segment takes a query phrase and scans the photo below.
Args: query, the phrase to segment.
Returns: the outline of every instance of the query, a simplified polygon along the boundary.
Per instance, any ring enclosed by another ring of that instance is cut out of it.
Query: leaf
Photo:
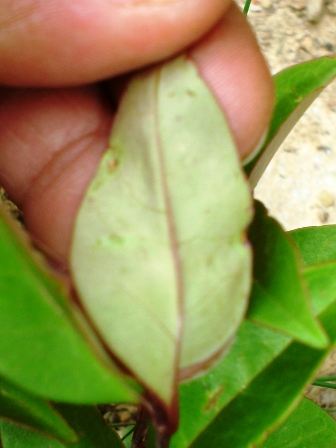
[[[336,261],[319,265],[308,267],[304,270],[304,277],[309,288],[310,296],[313,300],[314,305],[313,310],[315,314],[319,314],[327,304],[331,304],[336,299]]]
[[[227,405],[197,437],[191,447],[198,448],[209,446],[227,446],[231,448],[251,448],[265,439],[268,433],[288,417],[298,404],[307,384],[312,380],[314,374],[327,355],[331,347],[326,350],[318,350],[294,341],[262,372]],[[325,327],[329,337],[334,345],[336,341],[336,328],[334,324],[336,316],[336,303],[334,302],[328,309],[321,314],[320,318]]]
[[[308,227],[288,232],[299,250],[305,268],[303,272],[310,291],[310,295],[313,301],[315,314],[320,313],[325,306],[330,304],[335,300],[336,294],[336,225],[330,225],[318,227]]]
[[[100,414],[96,408],[87,406],[81,406],[59,405],[59,409],[64,415],[68,421],[80,436],[79,441],[71,445],[72,448],[125,448],[119,437],[115,431],[104,423]],[[65,448],[70,445],[65,445],[56,440],[45,437],[37,433],[8,422],[0,421],[1,429],[1,441],[4,448]]]
[[[206,375],[180,385],[179,390],[180,414],[180,422],[178,430],[172,437],[170,448],[185,448],[190,446],[206,429],[227,404],[242,391],[288,346],[291,341],[289,337],[249,321],[244,320],[226,357]]]
[[[197,448],[209,446],[221,446],[233,448],[246,448],[261,442],[266,436],[270,429],[286,418],[295,407],[303,392],[305,385],[310,381],[315,370],[321,362],[325,355],[323,351],[319,351],[298,343],[293,343],[239,395],[227,406],[199,436],[191,446]]]
[[[255,218],[249,230],[249,237],[254,250],[254,280],[248,313],[248,317],[259,323],[278,329],[304,343],[320,348],[325,347],[328,342],[326,335],[318,322],[313,316],[307,288],[302,275],[299,254],[289,236],[282,230],[280,225],[272,218],[268,216],[266,210],[262,204],[256,201],[255,206],[256,213]]]
[[[230,415],[224,408],[230,403],[235,406],[230,409],[238,415],[238,427],[234,427],[237,434],[244,434],[247,428],[253,440],[260,439],[289,414],[300,398],[305,383],[313,374],[316,367],[325,356],[329,349],[321,351],[296,343],[297,350],[287,351],[291,345],[291,339],[287,336],[252,322],[245,319],[236,336],[233,344],[228,354],[220,363],[204,376],[184,384],[180,385],[180,423],[179,428],[172,438],[170,448],[184,448],[189,447],[203,435],[209,429],[208,438],[214,428],[212,424],[223,411]],[[323,294],[324,290],[332,293],[331,289],[316,278],[315,285],[324,287],[319,296],[317,288],[309,292],[312,300],[312,310],[319,310],[319,314],[323,313],[329,318],[329,327],[333,329],[336,316],[336,309],[334,304],[336,297],[336,289],[333,295]],[[227,421],[215,426],[220,433],[230,430],[231,422]],[[271,402],[279,396],[280,398],[279,414]],[[297,387],[290,389],[289,375],[293,375]],[[259,413],[260,404],[255,404],[259,398],[266,403]],[[246,394],[242,396],[244,407],[239,400],[239,394]],[[269,406],[272,406],[272,416],[267,413]],[[281,393],[285,390],[291,394],[287,397]],[[235,448],[231,444],[222,444],[218,446],[228,446]],[[256,421],[252,422],[253,416],[256,411]],[[271,386],[273,393],[267,398]],[[325,280],[334,283],[333,277]],[[301,369],[306,365],[306,373]],[[248,387],[254,382],[252,390]],[[285,403],[280,404],[283,398]],[[247,400],[248,395],[252,401]],[[274,368],[273,362],[277,363]]]
[[[265,142],[262,148],[245,162],[245,172],[250,175],[250,181],[253,188],[256,185],[265,169],[277,150],[303,114],[324,89],[336,77],[336,56],[331,57],[327,56],[319,59],[313,60],[295,65],[280,72],[274,76],[276,94],[275,107],[272,120],[270,126]]]
[[[335,448],[336,432],[336,422],[324,411],[317,405],[305,397],[296,409],[282,425],[268,437],[264,443],[259,447],[264,448],[305,448],[312,447]]]
[[[307,227],[290,231],[289,233],[299,250],[305,266],[309,266],[324,263],[330,261],[336,261],[336,225],[324,225],[326,226],[314,227]]]
[[[56,438],[66,443],[74,443],[78,438],[75,432],[70,428],[66,422],[53,408],[50,403],[43,399],[30,394],[16,387],[2,378],[0,378],[0,418],[4,418],[9,421],[19,423]]]
[[[242,234],[251,217],[250,193],[240,169],[236,151],[225,119],[217,103],[189,60],[181,57],[136,76],[127,89],[114,124],[110,146],[82,203],[76,222],[72,247],[71,264],[77,290],[86,309],[106,343],[126,367],[169,408],[173,405],[177,377],[187,377],[206,367],[228,346],[242,319],[250,286],[251,256]]]
[[[2,214],[0,209],[0,236],[1,246],[0,269],[0,375],[21,386],[33,393],[53,400],[86,403],[117,401],[137,401],[137,397],[130,387],[132,383],[126,383],[111,362],[87,328],[79,312],[67,297],[65,286],[49,272],[42,259],[32,252],[26,236],[18,232],[6,214]]]

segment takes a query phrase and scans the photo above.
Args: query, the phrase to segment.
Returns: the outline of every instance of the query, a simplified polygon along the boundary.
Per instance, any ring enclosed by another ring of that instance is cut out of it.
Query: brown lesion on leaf
[[[188,89],[186,92],[188,96],[193,97],[197,96],[196,95],[196,91],[192,90],[193,89]]]
[[[115,158],[113,158],[107,161],[107,167],[110,172],[112,172],[118,167],[119,163],[119,161]]]
[[[220,396],[221,396],[225,389],[224,385],[221,385],[221,386],[211,393],[205,406],[204,409],[205,412],[208,412],[214,409],[218,408],[218,403]]]

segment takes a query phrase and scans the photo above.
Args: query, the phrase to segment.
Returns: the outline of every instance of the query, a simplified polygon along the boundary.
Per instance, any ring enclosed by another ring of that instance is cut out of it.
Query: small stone
[[[249,10],[251,12],[260,12],[262,11],[262,7],[258,5],[255,5],[251,4]]]
[[[272,1],[270,0],[261,0],[260,3],[262,8],[267,10],[270,9],[271,9],[272,5]]]
[[[317,150],[325,153],[326,154],[330,154],[331,152],[332,151],[330,146],[323,145],[319,145],[317,148]]]
[[[306,16],[308,21],[312,23],[317,23],[320,19],[322,15],[323,12],[324,0],[307,0],[306,11]]]
[[[318,213],[318,217],[321,223],[326,223],[328,221],[329,217],[329,213],[325,212],[327,211],[319,211]]]
[[[260,12],[262,11],[262,7],[260,5],[260,0],[251,0],[251,2],[249,10],[251,12]]]
[[[291,147],[284,147],[284,151],[288,153],[296,153],[298,152],[298,148],[290,146]]]
[[[331,97],[326,100],[326,103],[328,107],[331,111],[336,112],[336,100],[333,98]]]
[[[336,15],[336,0],[328,0],[326,4],[326,8],[329,14],[334,15]]]
[[[289,7],[295,11],[301,11],[306,8],[306,4],[304,0],[293,0],[289,5]]]
[[[306,51],[306,52],[310,53],[313,48],[313,41],[311,37],[307,35],[305,36],[304,36],[300,43],[300,47]]]
[[[325,47],[327,51],[334,52],[335,50],[333,43],[329,42],[328,42],[326,43],[325,43],[324,47]]]
[[[332,207],[335,203],[335,198],[333,194],[325,190],[323,190],[319,195],[319,199],[321,203],[324,207]]]

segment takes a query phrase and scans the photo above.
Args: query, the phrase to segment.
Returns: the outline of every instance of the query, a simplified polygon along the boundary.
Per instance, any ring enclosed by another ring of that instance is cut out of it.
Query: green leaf
[[[313,447],[322,448],[335,448],[336,432],[336,422],[324,411],[317,405],[309,400],[304,398],[296,409],[282,425],[268,437],[264,443],[259,447],[264,448],[309,448]]]
[[[262,148],[245,162],[245,170],[250,176],[250,181],[252,186],[256,185],[265,169],[277,150],[303,114],[324,89],[336,76],[336,56],[330,57],[328,56],[302,63],[286,69],[280,72],[274,76],[276,95],[275,108],[269,131],[264,144]]]
[[[125,448],[116,432],[105,424],[98,410],[95,408],[87,406],[81,406],[59,405],[59,409],[67,420],[80,436],[79,441],[71,445],[72,448]],[[41,436],[42,435],[11,423],[4,421],[0,422],[1,428],[1,441],[4,448],[65,448],[68,446],[56,440]]]
[[[284,419],[299,400],[306,381],[313,375],[314,370],[325,356],[328,350],[319,351],[296,343],[296,349],[291,348],[290,338],[282,334],[245,320],[239,330],[232,346],[227,356],[205,376],[181,385],[180,390],[180,424],[177,433],[172,437],[171,448],[185,448],[191,446],[212,424],[229,403],[231,403],[247,390],[247,395],[242,396],[243,402],[236,401],[232,410],[238,418],[238,422],[242,420],[241,426],[234,429],[238,433],[244,433],[247,427],[253,440],[261,440],[272,427],[280,423],[279,419]],[[312,300],[312,308],[328,314],[331,328],[336,318],[336,311],[335,306],[331,307],[336,298],[336,291],[333,297],[322,293],[319,297],[317,289],[310,292]],[[254,414],[258,408],[257,402],[259,398],[266,403],[263,412],[257,414],[260,421],[252,423],[250,414]],[[230,428],[231,423],[225,422],[224,426],[216,425],[219,432],[223,432]],[[280,398],[280,407],[278,411],[272,404],[273,396],[277,399],[278,394]],[[291,380],[290,375],[293,375],[295,383],[293,389],[290,384]],[[273,407],[270,417],[267,412],[269,404]],[[286,390],[291,394],[287,397],[280,393]],[[250,427],[255,425],[255,431],[252,435]],[[248,401],[246,396],[250,393],[252,402]],[[228,443],[219,445],[234,447]],[[322,282],[315,281],[322,287]],[[306,366],[305,372],[300,370]],[[277,362],[272,368],[272,362]],[[332,341],[336,340],[333,334]]]
[[[234,397],[247,387],[251,381],[267,367],[290,343],[290,338],[282,334],[258,325],[252,322],[245,320],[238,331],[230,351],[224,359],[206,375],[180,385],[179,391],[180,413],[180,422],[178,430],[172,438],[170,448],[185,448],[190,446]]]
[[[251,200],[248,186],[242,174],[234,145],[224,116],[212,94],[198,75],[192,63],[183,56],[134,77],[127,89],[114,124],[110,146],[85,197],[77,218],[72,249],[71,263],[77,289],[85,307],[108,346],[142,383],[159,397],[168,407],[172,406],[175,394],[177,377],[187,377],[205,368],[227,347],[243,317],[250,285],[251,263],[250,251],[244,240],[243,232],[251,217]]]
[[[294,241],[300,252],[304,265],[309,266],[324,263],[330,261],[336,261],[336,225],[325,225],[327,226],[313,227],[308,227],[294,230],[289,232],[290,236]]]
[[[318,350],[299,343],[293,342],[231,402],[214,419],[198,437],[192,445],[192,448],[199,448],[209,446],[227,446],[231,448],[246,448],[262,442],[270,431],[287,418],[290,413],[294,410],[301,398],[306,386],[312,379],[315,372],[327,355],[329,350]],[[320,317],[333,344],[336,342],[336,329],[335,325],[336,311],[335,301]]]
[[[192,445],[192,448],[199,448],[209,446],[227,446],[231,448],[245,448],[261,442],[272,428],[282,420],[286,418],[295,407],[303,392],[305,386],[311,379],[313,373],[324,357],[325,353],[298,343],[293,343],[240,394],[223,410],[199,436]]]
[[[0,214],[0,236],[1,246],[0,269],[0,374],[13,382],[38,395],[58,401],[65,401],[81,403],[89,403],[116,401],[136,401],[137,397],[123,380],[89,331],[79,312],[66,296],[67,291],[62,283],[51,275],[38,255],[33,254],[25,235],[21,234],[5,214]]]
[[[325,347],[328,342],[326,335],[311,311],[310,300],[301,270],[299,254],[294,244],[276,221],[267,215],[266,209],[261,203],[256,201],[255,208],[255,218],[249,230],[249,238],[254,250],[254,280],[248,313],[248,317],[257,322],[274,328],[283,331],[297,340],[318,348]]]
[[[314,313],[317,314],[323,310],[325,306],[330,304],[335,300],[336,294],[336,225],[328,225],[330,226],[310,227],[299,229],[289,232],[299,251],[305,267],[303,272],[314,306]]]
[[[334,375],[328,375],[330,376],[325,376],[316,378],[313,384],[315,386],[324,387],[322,388],[336,389],[336,376]]]
[[[43,433],[48,434],[66,443],[74,443],[78,438],[75,432],[69,426],[66,422],[53,408],[50,403],[41,398],[37,397],[22,390],[0,377],[0,417],[10,421],[22,424]]]
[[[304,277],[309,288],[310,296],[313,300],[313,308],[314,314],[318,314],[323,311],[326,305],[330,305],[336,298],[336,262],[322,264],[309,267],[304,270]]]

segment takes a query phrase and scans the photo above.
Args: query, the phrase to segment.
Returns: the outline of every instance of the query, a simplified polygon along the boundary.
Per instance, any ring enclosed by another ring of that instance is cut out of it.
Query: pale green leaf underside
[[[250,286],[251,255],[243,234],[251,216],[251,199],[249,189],[242,173],[227,123],[219,106],[190,61],[181,57],[136,76],[128,87],[115,120],[109,148],[102,160],[97,173],[83,201],[77,218],[72,248],[71,263],[76,286],[84,305],[108,346],[135,376],[169,405],[174,394],[178,372],[183,375],[204,367],[206,362],[220,353],[230,341],[242,319]]]

